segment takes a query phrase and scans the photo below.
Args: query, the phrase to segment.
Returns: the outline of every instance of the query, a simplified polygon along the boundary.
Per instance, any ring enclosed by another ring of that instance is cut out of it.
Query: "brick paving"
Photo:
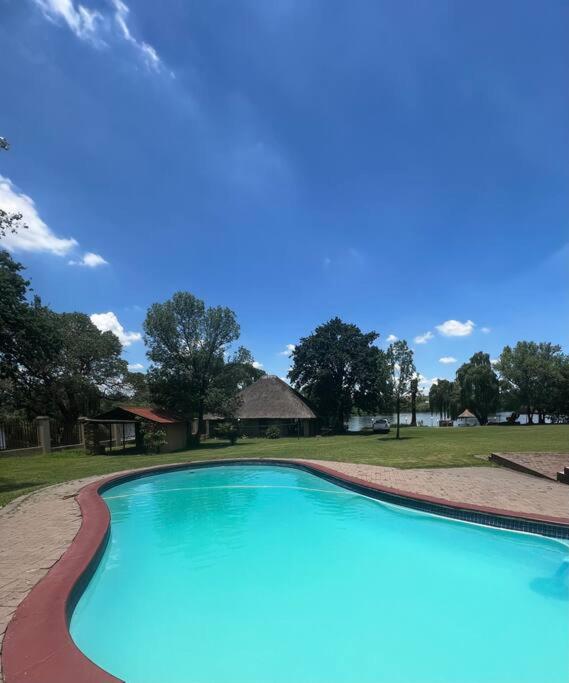
[[[550,479],[557,480],[557,473],[564,470],[564,467],[569,467],[569,454],[555,453],[493,453],[490,459],[495,461],[502,465],[516,469],[521,469]]]
[[[477,467],[425,469],[401,469],[359,464],[324,461],[313,461],[332,468],[346,474],[368,480],[372,482],[412,493],[416,493],[446,499],[450,501],[473,504],[521,513],[529,513],[569,518],[569,486],[515,471],[501,468]]]
[[[0,647],[9,620],[19,604],[33,587],[59,559],[73,539],[81,525],[81,515],[74,496],[82,487],[103,477],[91,477],[45,488],[17,499],[0,510],[0,546],[2,553],[0,560]],[[446,499],[450,501],[476,504],[513,511],[564,517],[569,516],[569,486],[509,470],[498,468],[474,467],[446,469],[429,469],[401,470],[394,468],[326,461],[314,461],[343,473],[402,490]],[[0,683],[2,679],[0,656]]]

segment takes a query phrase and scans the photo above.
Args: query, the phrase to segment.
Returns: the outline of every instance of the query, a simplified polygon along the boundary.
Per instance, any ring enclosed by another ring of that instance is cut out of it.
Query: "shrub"
[[[146,452],[155,453],[159,453],[162,446],[167,444],[166,431],[155,424],[150,422],[141,422],[141,430],[143,439],[144,449]]]
[[[234,445],[239,437],[239,432],[236,426],[230,423],[226,423],[220,425],[216,428],[215,433],[216,438],[229,440],[231,445]]]
[[[280,429],[278,426],[272,426],[268,427],[265,434],[266,438],[271,439],[276,439],[280,438],[281,434]]]

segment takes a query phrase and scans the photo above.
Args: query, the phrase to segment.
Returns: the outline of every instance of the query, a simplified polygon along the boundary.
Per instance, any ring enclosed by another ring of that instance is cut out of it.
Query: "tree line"
[[[237,391],[258,379],[263,372],[255,367],[252,354],[242,346],[230,350],[239,337],[240,330],[234,312],[224,307],[206,307],[204,302],[187,292],[179,292],[166,302],[153,304],[148,310],[144,324],[144,338],[151,365],[148,374],[129,372],[119,339],[111,331],[101,332],[84,312],[58,313],[46,306],[30,288],[30,282],[24,278],[22,264],[15,262],[7,251],[0,252],[0,417],[33,417],[47,415],[68,424],[74,424],[80,416],[91,416],[117,403],[148,404],[171,410],[188,419],[198,418],[201,422],[206,411],[231,416],[235,410]]]
[[[5,251],[0,251],[0,416],[34,417],[43,413],[70,424],[83,415],[93,415],[117,403],[150,404],[176,412],[187,419],[197,419],[201,428],[207,412],[232,418],[238,405],[237,393],[264,374],[256,365],[250,350],[238,345],[240,329],[235,313],[225,306],[210,307],[189,292],[177,292],[167,301],[150,305],[142,326],[150,365],[147,373],[130,372],[122,355],[121,341],[111,332],[101,332],[84,312],[57,313],[32,292],[21,265]],[[354,412],[397,414],[397,437],[401,410],[411,410],[414,425],[417,405],[424,405],[412,350],[404,339],[396,341],[384,350],[377,345],[379,333],[365,331],[336,317],[321,325],[297,343],[291,355],[290,382],[313,407],[323,426],[341,432]],[[558,346],[547,343],[520,342],[514,347],[505,347],[494,366],[487,354],[479,352],[457,370],[455,381],[441,380],[429,390],[429,405],[432,411],[454,418],[464,408],[470,409],[483,425],[498,407],[527,412],[529,418],[565,420],[569,414],[569,359]]]
[[[468,408],[477,418],[481,424],[487,424],[489,416],[499,410],[512,411],[514,418],[523,413],[527,416],[527,424],[532,424],[536,416],[538,424],[545,424],[547,418],[554,422],[566,422],[569,418],[569,356],[563,353],[560,346],[547,342],[520,341],[514,346],[505,346],[496,362],[492,363],[488,354],[481,352],[475,353],[470,360],[458,369],[454,381],[440,380],[428,391],[431,410],[441,416],[455,419],[464,408]]]

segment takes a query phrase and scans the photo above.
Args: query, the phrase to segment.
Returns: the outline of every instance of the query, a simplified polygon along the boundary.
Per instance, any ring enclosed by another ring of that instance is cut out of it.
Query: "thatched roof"
[[[235,414],[240,419],[313,419],[317,417],[301,395],[278,377],[270,375],[265,375],[251,385],[242,390],[239,394],[242,403]]]
[[[458,414],[458,418],[476,418],[476,417],[472,412],[467,409],[465,409],[459,416]]]

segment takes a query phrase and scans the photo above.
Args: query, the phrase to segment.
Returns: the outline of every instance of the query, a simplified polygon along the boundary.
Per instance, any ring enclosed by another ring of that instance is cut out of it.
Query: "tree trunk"
[[[411,396],[411,419],[410,426],[415,427],[417,426],[416,413],[416,395],[413,393]]]
[[[340,402],[338,410],[337,420],[338,422],[337,430],[340,434],[344,432],[344,413],[343,404],[344,403]]]
[[[530,408],[528,406],[527,411],[527,423],[528,425],[532,425],[533,423],[533,413],[532,413]]]
[[[546,423],[545,420],[545,413],[541,413],[541,411],[538,415],[538,424],[542,425]]]
[[[400,439],[400,399],[399,397],[397,398],[396,407],[397,422],[396,427],[396,439]]]
[[[201,439],[201,435],[205,425],[204,420],[204,398],[200,398],[198,406],[198,419],[197,432],[195,438],[196,445],[199,445]]]

